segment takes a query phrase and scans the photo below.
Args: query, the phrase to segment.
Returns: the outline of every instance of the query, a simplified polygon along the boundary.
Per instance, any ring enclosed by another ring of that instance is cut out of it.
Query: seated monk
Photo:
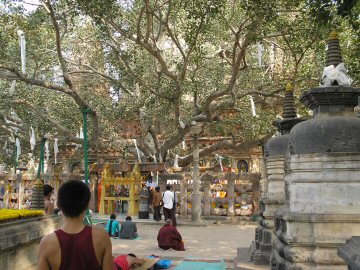
[[[114,269],[119,270],[129,270],[134,267],[132,266],[140,265],[144,263],[144,259],[137,258],[134,254],[130,253],[131,254],[120,255],[116,257],[113,259],[114,265]]]
[[[172,221],[171,219],[167,219],[165,224],[159,231],[157,238],[158,242],[158,246],[162,249],[167,250],[172,248],[173,249],[179,251],[185,251],[184,247],[184,243],[182,242],[182,238],[180,234],[177,230],[176,227],[172,226]]]

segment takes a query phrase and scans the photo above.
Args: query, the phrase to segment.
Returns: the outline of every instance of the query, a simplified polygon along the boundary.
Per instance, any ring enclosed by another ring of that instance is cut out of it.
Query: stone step
[[[236,256],[234,259],[234,264],[232,269],[237,270],[267,270],[269,269],[269,265],[255,265],[251,262],[247,261],[238,261]]]

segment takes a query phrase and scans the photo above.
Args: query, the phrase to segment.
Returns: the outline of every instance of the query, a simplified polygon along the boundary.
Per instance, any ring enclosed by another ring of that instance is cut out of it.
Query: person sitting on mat
[[[121,224],[120,234],[120,238],[123,239],[129,239],[131,240],[137,238],[138,236],[136,224],[132,222],[132,220],[130,216],[126,216],[126,221]]]
[[[120,226],[117,220],[116,221],[116,216],[115,214],[111,214],[110,219],[107,224],[105,228],[106,231],[108,232],[109,236],[114,237],[119,237],[120,230]]]
[[[180,234],[177,230],[176,227],[172,226],[172,221],[171,219],[167,219],[165,225],[160,229],[157,237],[158,243],[158,245],[160,248],[165,250],[172,249],[179,251],[185,251],[184,246],[181,235]]]

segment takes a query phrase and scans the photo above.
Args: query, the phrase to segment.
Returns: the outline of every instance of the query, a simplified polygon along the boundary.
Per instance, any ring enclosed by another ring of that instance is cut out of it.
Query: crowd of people
[[[131,253],[120,255],[114,258],[112,255],[112,245],[109,237],[117,237],[121,239],[134,239],[138,237],[138,233],[136,225],[128,215],[123,222],[119,223],[115,214],[111,214],[110,218],[105,227],[105,230],[94,226],[86,226],[84,223],[85,212],[88,207],[91,195],[88,186],[81,181],[74,181],[70,180],[61,185],[58,191],[57,204],[63,220],[61,228],[43,237],[40,243],[38,255],[38,270],[49,269],[70,270],[75,269],[98,270],[129,270],[135,265],[140,265],[145,261]],[[161,193],[159,187],[155,187],[151,197],[154,210],[154,219],[160,222],[161,218],[160,210],[162,206],[165,219],[165,225],[159,229],[157,239],[159,248],[166,250],[171,249],[181,251],[185,250],[181,235],[176,228],[175,205],[176,207],[175,197],[170,185],[168,185],[165,192]],[[46,214],[54,214],[54,205],[51,201],[51,197],[54,191],[52,187],[48,185],[44,185],[44,197]],[[139,208],[143,210],[148,210],[145,208]]]

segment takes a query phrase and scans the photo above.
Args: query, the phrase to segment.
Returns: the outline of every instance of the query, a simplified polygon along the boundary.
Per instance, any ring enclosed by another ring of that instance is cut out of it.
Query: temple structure
[[[290,131],[295,125],[303,120],[297,118],[296,110],[294,105],[293,88],[289,82],[286,88],[282,119],[275,119],[274,124],[279,131],[279,135],[272,138],[265,144],[265,156],[263,161],[262,186],[260,203],[262,215],[259,225],[255,232],[255,240],[251,246],[251,252],[250,256],[252,261],[257,264],[269,264],[272,247],[273,232],[274,224],[274,212],[282,208],[285,202],[285,183],[284,178],[285,172],[284,170],[285,160],[287,153]]]
[[[337,254],[337,248],[353,235],[360,235],[360,179],[359,175],[360,165],[360,120],[354,110],[360,95],[360,89],[342,85],[342,78],[338,78],[335,73],[332,77],[332,84],[322,86],[305,91],[300,97],[300,101],[306,106],[313,111],[313,118],[298,124],[291,130],[289,137],[288,154],[285,158],[285,196],[286,202],[283,208],[275,213],[274,239],[271,260],[271,269],[275,270],[302,269],[318,269],[335,270],[348,269],[344,261]],[[328,47],[326,64],[335,66],[341,64],[341,58],[337,33],[333,31],[330,36]]]

